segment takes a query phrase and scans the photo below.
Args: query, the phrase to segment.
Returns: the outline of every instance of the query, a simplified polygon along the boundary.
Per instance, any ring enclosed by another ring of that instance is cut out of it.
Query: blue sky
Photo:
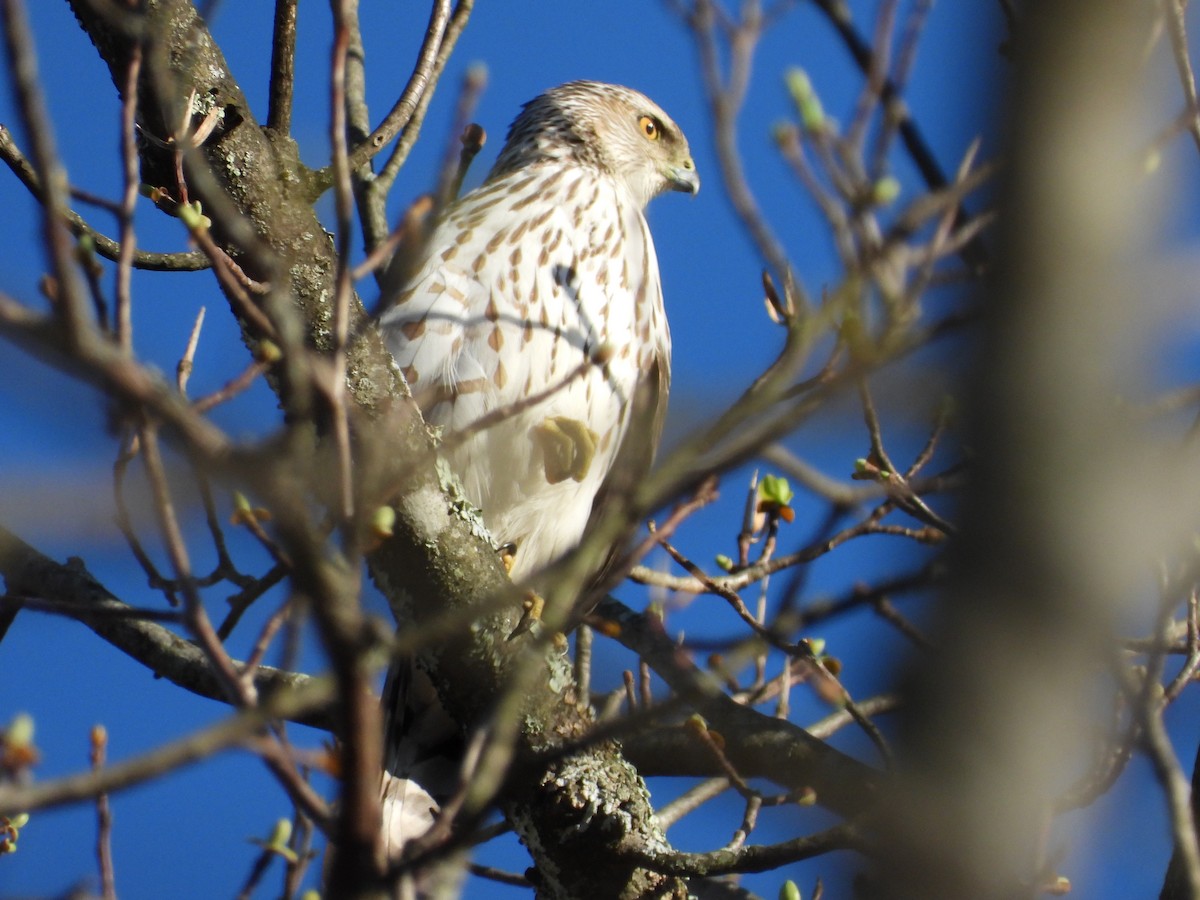
[[[628,84],[652,96],[687,132],[704,186],[696,199],[667,195],[649,208],[674,336],[674,380],[668,443],[737,395],[771,357],[781,337],[762,312],[759,259],[737,225],[720,184],[692,41],[667,4],[645,0],[553,4],[512,0],[479,4],[431,107],[424,135],[393,194],[396,210],[430,187],[449,134],[457,86],[469,64],[485,63],[490,81],[475,116],[490,138],[467,184],[481,180],[520,104],[553,84],[584,77]],[[91,392],[0,343],[0,521],[55,558],[78,554],[118,597],[139,605],[161,605],[111,528],[110,469],[116,446]],[[219,719],[226,710],[158,681],[81,626],[37,614],[22,614],[0,649],[0,722],[22,709],[35,715],[43,778],[78,770],[86,761],[88,728],[100,720],[110,729],[113,758],[124,758]],[[114,798],[117,887],[122,898],[233,896],[256,853],[246,838],[266,835],[275,818],[289,814],[288,800],[249,755],[235,752]],[[770,142],[770,126],[790,113],[781,75],[789,65],[807,69],[831,116],[849,119],[861,81],[826,22],[803,3],[788,12],[762,42],[740,135],[750,180],[808,289],[815,293],[839,277],[836,256],[812,202],[787,175]],[[951,170],[981,130],[994,150],[994,80],[1004,69],[997,51],[1004,25],[996,3],[947,3],[934,6],[918,58],[907,100],[944,168]],[[62,2],[30,0],[30,11],[59,141],[73,183],[110,198],[118,194],[117,109],[109,76]],[[1115,791],[1086,816],[1069,817],[1053,837],[1067,854],[1062,870],[1088,898],[1151,896],[1168,856],[1162,807],[1144,765],[1137,760]],[[244,351],[209,275],[143,276],[136,281],[135,343],[141,355],[169,373],[183,348],[198,305],[209,309],[191,388],[195,396],[217,387],[244,363]],[[36,814],[15,858],[0,860],[0,896],[55,894],[93,877],[93,811],[84,808]],[[378,119],[403,85],[427,15],[421,4],[363,3],[371,113]],[[296,135],[307,163],[326,162],[328,11],[323,4],[301,4]],[[268,3],[219,3],[212,27],[259,118],[264,118],[272,14]],[[36,304],[41,261],[34,205],[16,180],[1,173],[0,289]],[[822,633],[848,665],[845,682],[857,697],[885,687],[886,661],[903,647],[868,616],[855,616]],[[804,458],[843,479],[868,448],[855,407],[845,403],[804,429],[791,444]],[[908,546],[873,537],[814,564],[808,591],[814,597],[911,563]],[[725,479],[723,501],[700,517],[685,537],[695,548],[732,553],[746,472]],[[902,457],[919,446],[931,410],[906,403],[900,387],[880,386],[881,412]],[[682,848],[699,850],[724,845],[741,812],[731,801],[670,833]],[[835,857],[746,881],[769,897],[786,874],[808,891],[818,873],[826,877],[834,897],[847,896],[847,875]],[[260,434],[275,410],[265,389],[215,413],[234,434]],[[678,619],[692,637],[720,638],[738,632],[732,613],[703,597]],[[140,244],[149,249],[184,249],[183,229],[146,204],[139,212]],[[790,837],[825,820],[819,810],[771,815],[754,838],[765,843]],[[816,529],[820,509],[802,498],[785,540],[798,546]],[[1195,701],[1187,694],[1170,716],[1184,748],[1196,746]],[[598,653],[601,683],[616,684],[628,659],[606,647]],[[511,842],[485,853],[480,860],[520,871],[526,864]],[[869,33],[876,3],[854,2],[860,28]],[[797,704],[812,720],[824,713],[820,703],[797,692]],[[476,887],[468,896],[528,896],[523,890]],[[7,90],[0,98],[0,123],[16,123]],[[253,547],[237,547],[247,570],[263,564]],[[915,183],[908,163],[896,156],[896,174],[906,186]],[[678,793],[681,784],[652,783],[656,800]],[[296,743],[315,747],[322,736],[296,728]],[[872,760],[859,738],[846,735],[842,744]],[[107,231],[103,213],[86,209],[86,216]],[[232,642],[242,653],[253,628]],[[633,605],[644,602],[638,591],[621,593]]]

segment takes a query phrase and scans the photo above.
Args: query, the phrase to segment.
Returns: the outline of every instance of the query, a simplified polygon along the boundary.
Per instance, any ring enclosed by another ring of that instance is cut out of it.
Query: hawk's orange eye
[[[658,140],[660,136],[660,129],[658,124],[652,117],[644,115],[640,117],[638,124],[646,138],[652,141]]]

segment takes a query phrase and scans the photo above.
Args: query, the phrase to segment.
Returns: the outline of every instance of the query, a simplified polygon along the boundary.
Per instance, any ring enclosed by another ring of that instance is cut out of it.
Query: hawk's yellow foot
[[[596,453],[597,435],[583,421],[565,416],[553,416],[546,419],[532,430],[532,438],[544,455],[544,466],[547,483],[555,484],[570,478],[580,483],[586,477]]]
[[[520,635],[531,631],[536,623],[540,625],[545,603],[544,599],[534,591],[527,591],[523,603],[523,612],[521,618],[506,640],[512,640]]]

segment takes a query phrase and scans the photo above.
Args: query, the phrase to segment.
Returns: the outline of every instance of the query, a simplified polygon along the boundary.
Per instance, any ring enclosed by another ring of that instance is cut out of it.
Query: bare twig
[[[295,55],[297,10],[298,0],[276,0],[272,36],[272,50],[268,106],[267,127],[281,134],[290,133],[295,74]]]
[[[1161,4],[1165,11],[1172,51],[1188,112],[1188,129],[1198,150],[1200,150],[1200,99],[1198,99],[1196,83],[1191,61],[1186,26],[1185,9],[1187,0],[1162,0]]]
[[[206,308],[201,306],[198,312],[183,355],[177,365],[176,374],[176,383],[180,394],[186,396],[186,386],[194,367],[194,359],[202,326],[205,318]]]
[[[871,454],[866,463],[868,467],[877,467],[877,476],[892,489],[892,494],[900,506],[911,515],[949,535],[955,534],[957,529],[931,509],[912,489],[908,482],[906,474],[902,474],[887,454],[883,444],[880,422],[865,377],[859,381],[859,393],[865,420],[870,438]],[[940,426],[935,429],[931,438],[908,471],[915,472],[924,464],[932,453],[940,433]]]
[[[38,73],[33,40],[22,0],[4,0],[0,5],[0,24],[3,28],[17,108],[31,143],[34,168],[40,175],[44,210],[42,221],[44,246],[50,257],[56,285],[56,310],[72,340],[79,341],[90,328],[83,289],[73,260],[71,242],[63,223],[68,206],[66,174],[58,158],[52,126],[46,110]]]
[[[383,276],[391,271],[390,261],[398,248],[403,251],[404,258],[400,262],[400,270],[404,269],[408,259],[416,257],[417,250],[424,246],[426,224],[430,218],[434,203],[431,195],[425,194],[415,199],[406,210],[399,223],[385,238],[376,242],[364,260],[352,270],[352,279],[356,282],[373,272],[380,272],[379,278],[382,286],[388,286]],[[386,302],[389,298],[381,297],[381,303],[371,317],[376,318],[386,310]],[[404,279],[396,278],[398,283]]]
[[[877,613],[884,619],[890,623],[916,646],[925,650],[933,649],[933,643],[923,634],[904,616],[896,608],[887,597],[881,595],[874,600],[873,605]]]
[[[255,859],[248,874],[237,895],[237,900],[249,900],[255,889],[261,881],[271,862],[278,857],[273,849],[264,846]]]
[[[273,639],[292,610],[290,601],[281,605],[265,622],[246,660],[242,674],[242,679],[252,681]]]
[[[823,739],[829,737],[854,721],[853,716],[849,710],[841,709],[806,727],[806,729],[812,736]],[[861,701],[857,704],[860,711],[864,714],[870,716],[875,716],[893,711],[899,707],[900,699],[894,695],[881,695],[876,697]]]
[[[594,639],[592,629],[585,623],[576,628],[575,637],[574,672],[575,680],[579,696],[586,702],[590,695],[592,647]]]
[[[142,755],[93,771],[22,786],[10,784],[0,785],[0,816],[51,808],[93,799],[99,795],[129,788],[185,766],[211,758],[215,753],[240,745],[265,726],[270,719],[300,716],[304,711],[320,708],[332,699],[332,685],[322,681],[312,681],[301,690],[275,693],[260,710],[245,710],[188,736],[162,745]]]
[[[132,307],[131,284],[133,262],[136,249],[136,234],[134,228],[134,213],[140,185],[136,130],[138,87],[142,64],[142,47],[135,42],[130,52],[126,76],[122,89],[121,122],[121,149],[123,188],[118,214],[120,250],[118,262],[115,298],[115,330],[118,343],[125,353],[132,354]]]
[[[97,817],[97,829],[96,850],[100,876],[102,897],[106,900],[116,900],[115,881],[111,847],[112,819],[108,793],[98,793],[95,798]],[[93,773],[102,770],[106,762],[107,740],[107,731],[102,724],[92,727],[90,738],[91,747],[90,762]]]
[[[204,413],[244,392],[253,384],[255,380],[270,370],[272,366],[270,362],[259,360],[254,360],[247,365],[245,369],[231,380],[216,390],[194,401],[193,406],[197,413]]]
[[[458,0],[442,31],[431,63],[427,61],[425,45],[423,46],[421,59],[406,90],[406,96],[413,85],[420,84],[420,93],[415,98],[396,145],[380,174],[380,185],[383,192],[388,191],[405,162],[420,132],[426,110],[449,57],[473,10],[474,0]],[[435,15],[440,15],[444,0],[436,0]]]
[[[728,75],[723,77],[717,26],[720,16],[712,0],[696,0],[687,18],[700,51],[703,78],[714,123],[713,128],[722,175],[731,202],[762,255],[787,289],[795,294],[801,307],[809,304],[795,276],[785,251],[763,216],[747,182],[736,142],[736,119],[745,98],[754,54],[763,24],[760,2],[753,0],[742,5],[742,20],[736,24],[720,19],[727,24],[720,32],[730,37]]]
[[[271,570],[238,593],[229,598],[230,611],[218,629],[218,636],[223,640],[227,639],[242,616],[252,603],[273,587],[280,583],[290,570],[290,564],[278,560]],[[279,555],[279,550],[272,541],[269,546]]]
[[[656,585],[670,590],[698,594],[740,590],[767,576],[791,567],[812,561],[828,553],[845,542],[869,534],[888,533],[890,529],[878,523],[873,515],[830,536],[821,538],[801,549],[792,553],[774,557],[760,563],[754,563],[745,569],[730,575],[714,576],[709,575],[684,577],[674,576],[640,566],[630,572],[634,580],[640,583]]]
[[[926,183],[932,189],[941,189],[947,182],[941,168],[918,126],[905,107],[895,84],[890,79],[883,82],[881,95],[889,116],[897,125],[904,144]],[[869,72],[872,61],[872,49],[853,26],[848,6],[836,0],[813,0],[814,4],[828,19],[855,62],[864,73]],[[987,263],[987,250],[980,241],[972,241],[963,247],[963,260],[973,269],[979,269]],[[957,218],[963,222],[969,217],[961,207]]]
[[[72,618],[78,618],[80,613],[79,604],[69,601],[61,601],[39,597],[7,593],[0,596],[0,608],[9,609],[28,609],[41,612],[59,614]],[[179,611],[122,606],[103,608],[89,611],[88,615],[94,617],[130,618],[148,622],[159,622],[180,625],[184,623],[183,614]]]
[[[1140,691],[1135,711],[1141,726],[1141,744],[1151,763],[1155,774],[1166,796],[1178,867],[1182,871],[1181,880],[1187,885],[1190,897],[1200,897],[1200,847],[1197,843],[1196,825],[1191,808],[1191,784],[1181,767],[1162,719],[1162,705],[1154,690],[1159,684],[1156,674],[1161,674],[1161,662],[1157,665],[1148,665],[1144,685]]]
[[[449,0],[434,0],[425,38],[419,51],[413,72],[403,92],[386,116],[362,144],[354,149],[348,160],[350,169],[357,169],[376,154],[412,121],[427,92],[431,92],[436,82],[435,70],[436,62],[450,18],[451,8]]]
[[[288,862],[283,895],[284,900],[291,900],[299,895],[300,886],[310,863],[316,855],[312,848],[314,830],[311,822],[298,808],[294,814],[292,834],[289,846],[295,854],[296,860]]]
[[[629,854],[640,863],[658,871],[687,877],[712,876],[736,872],[746,873],[772,870],[787,863],[798,861],[839,849],[862,847],[864,842],[854,824],[844,823],[814,835],[772,845],[747,846],[736,849],[724,849],[702,853],[664,852],[657,853],[637,852]]]
[[[903,93],[914,61],[920,35],[933,4],[932,0],[918,0],[911,8],[898,49],[895,54],[896,61],[892,68],[891,79],[897,94]],[[874,141],[868,170],[874,178],[881,176],[885,170],[887,154],[891,145],[899,123],[893,115],[886,114]],[[889,108],[890,113],[894,106]]]
[[[731,786],[727,777],[713,777],[699,783],[656,811],[656,815],[665,828],[669,828],[681,819],[693,812],[706,802],[725,792]]]
[[[49,559],[0,526],[0,571],[11,595],[36,597],[57,607],[54,611],[72,615],[105,640],[158,675],[197,695],[219,700],[226,697],[205,657],[198,647],[153,621],[140,610],[116,599],[80,565],[63,566]],[[305,676],[260,666],[257,686],[273,696],[284,688],[297,688],[310,680]],[[307,720],[307,724],[328,729],[328,718],[322,714]],[[319,706],[305,707],[310,712]]]
[[[502,884],[506,884],[518,887],[527,888],[532,886],[528,878],[523,875],[504,871],[490,866],[473,863],[468,866],[471,873],[479,877]]]
[[[1185,687],[1195,679],[1200,667],[1200,594],[1194,586],[1187,597],[1187,619],[1186,658],[1184,664],[1164,690],[1163,696],[1164,704],[1169,704],[1179,697]],[[1169,652],[1169,635],[1160,634],[1157,644],[1160,652]]]
[[[470,67],[464,75],[460,89],[454,119],[450,130],[453,140],[448,141],[438,178],[438,185],[435,191],[435,210],[439,210],[457,198],[470,163],[483,147],[486,136],[481,126],[471,124],[471,118],[487,83],[487,69],[478,64]]]
[[[879,103],[888,74],[892,41],[898,4],[895,0],[885,0],[878,8],[870,58],[866,71],[866,80],[857,102],[855,112],[846,131],[846,142],[856,156],[861,155],[862,147],[873,112]]]
[[[336,217],[337,266],[333,312],[333,358],[325,388],[329,399],[337,457],[340,493],[337,512],[348,540],[351,535],[350,523],[355,513],[355,504],[345,377],[347,344],[352,291],[350,262],[353,198],[346,132],[346,60],[350,35],[344,3],[335,2],[335,32],[330,74],[331,108],[330,134]]]
[[[163,576],[145,549],[135,529],[125,496],[125,483],[129,466],[141,453],[140,436],[135,432],[129,432],[124,438],[113,466],[113,488],[115,511],[115,523],[123,535],[132,554],[145,573],[151,586],[163,591],[169,603],[173,606],[179,605],[175,585]]]
[[[766,776],[788,788],[798,790],[815,788],[819,803],[844,812],[864,809],[875,790],[875,772],[824,744],[796,726],[741,705],[727,695],[714,677],[701,672],[663,631],[609,596],[597,607],[594,618],[609,625],[603,629],[645,660],[676,694],[704,717],[711,727],[722,734],[739,736],[739,740],[727,742],[724,752],[738,772]]]
[[[241,680],[210,622],[192,577],[190,562],[170,491],[160,453],[156,427],[145,423],[138,431],[146,471],[155,502],[154,506],[163,540],[183,596],[185,613],[189,627],[225,689],[231,702],[240,706],[253,706],[257,699],[253,686],[247,686]]]

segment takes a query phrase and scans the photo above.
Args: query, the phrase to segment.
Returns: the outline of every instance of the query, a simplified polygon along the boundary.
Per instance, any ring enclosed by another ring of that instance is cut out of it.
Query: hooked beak
[[[700,186],[700,180],[695,168],[694,162],[689,156],[679,165],[670,167],[666,172],[671,190],[686,192],[694,196],[698,193]]]

